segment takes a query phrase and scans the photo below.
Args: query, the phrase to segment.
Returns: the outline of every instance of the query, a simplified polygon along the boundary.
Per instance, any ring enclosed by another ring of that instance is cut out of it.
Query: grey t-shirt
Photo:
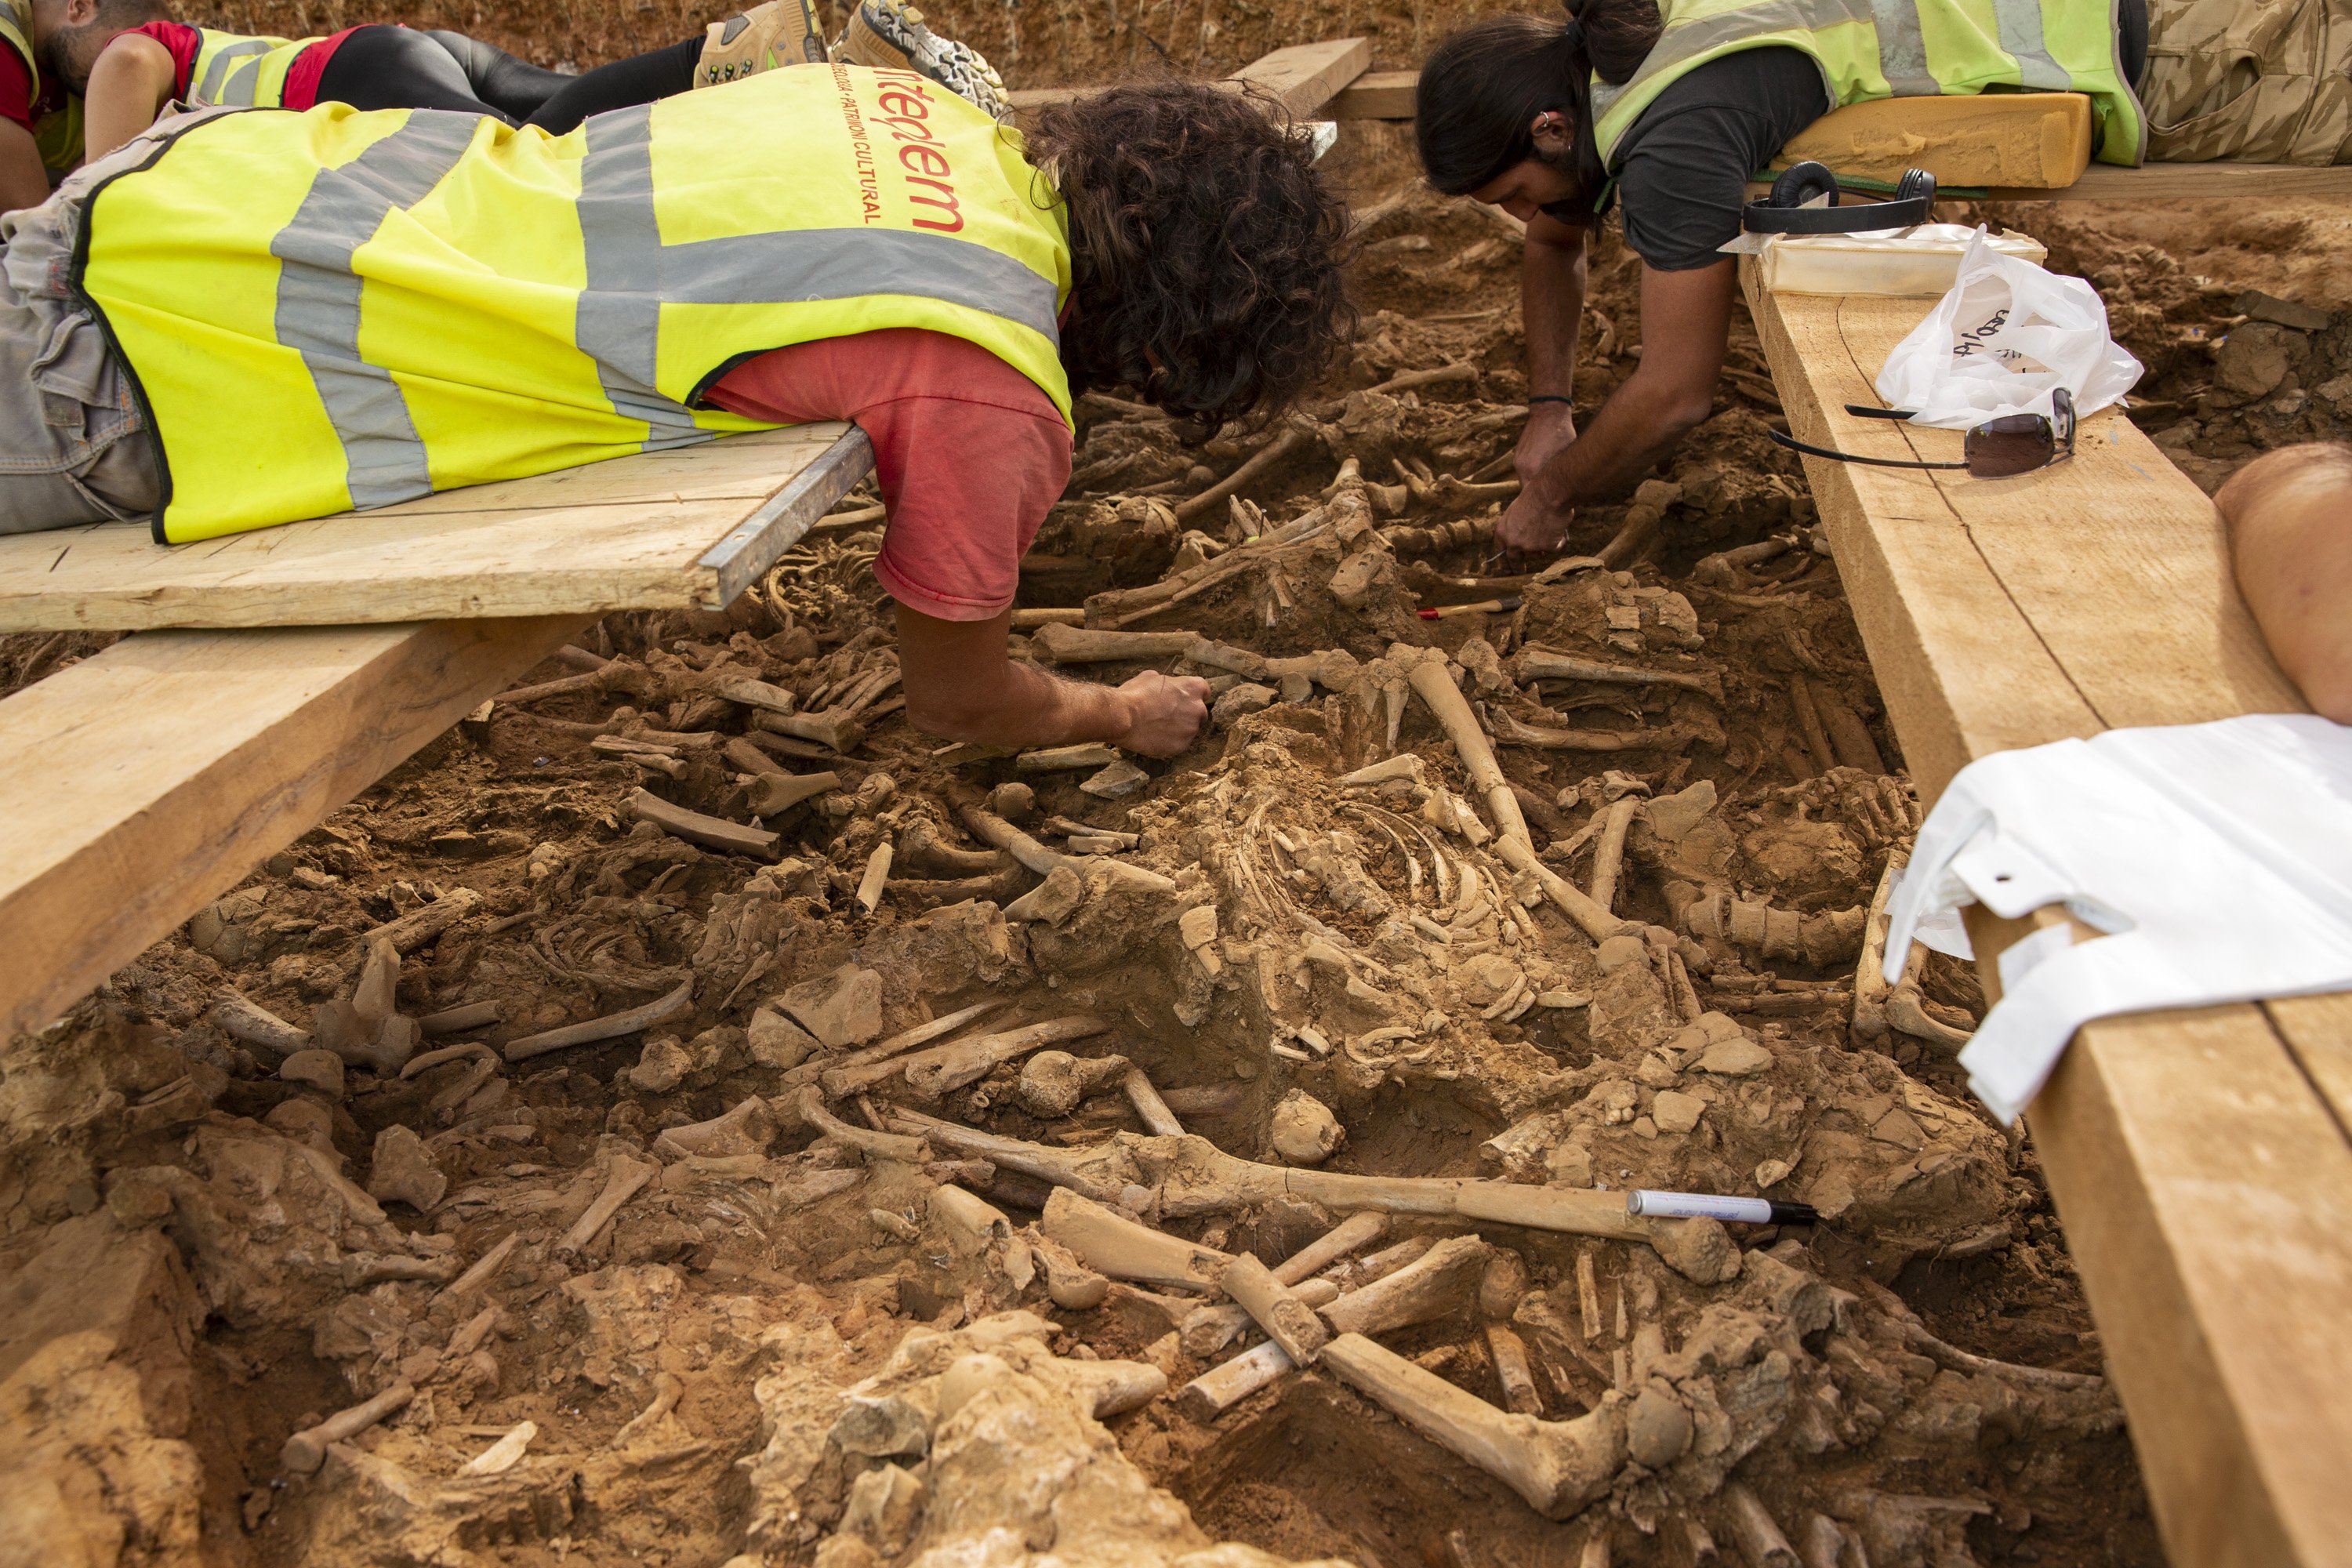
[[[1665,271],[1695,269],[1726,260],[1717,248],[1738,236],[1749,176],[1769,164],[1784,144],[1832,108],[1821,67],[1796,47],[1776,47],[1738,51],[1691,70],[1666,88],[1625,132],[1618,148],[1618,198],[1627,245],[1654,268]]]

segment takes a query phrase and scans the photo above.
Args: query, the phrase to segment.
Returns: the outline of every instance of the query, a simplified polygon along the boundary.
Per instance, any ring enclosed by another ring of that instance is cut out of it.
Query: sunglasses
[[[1778,445],[1801,453],[1843,461],[1893,468],[1966,471],[1975,479],[2010,478],[2044,468],[2075,453],[2076,416],[2071,393],[2060,386],[2053,394],[2054,416],[2016,415],[1999,417],[1967,431],[1962,462],[1894,459],[1846,453],[1800,441],[1774,428],[1767,432]],[[1845,412],[1863,418],[1909,419],[1913,412],[1848,404]]]

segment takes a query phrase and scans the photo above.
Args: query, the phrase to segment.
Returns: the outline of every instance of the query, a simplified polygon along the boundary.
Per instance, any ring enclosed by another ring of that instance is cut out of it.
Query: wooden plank
[[[1989,193],[1991,199],[2116,201],[2246,199],[2274,200],[2292,197],[2352,196],[2352,165],[2315,166],[2215,161],[2192,163],[2151,163],[2136,168],[2094,163],[2074,184],[2058,190],[1996,189]]]
[[[2094,124],[2088,95],[2062,93],[1996,93],[1891,99],[1851,105],[1822,117],[1789,142],[1773,163],[1781,168],[1808,159],[1822,162],[1841,175],[1894,183],[1910,167],[1926,168],[1942,185],[2063,187],[2080,179],[2094,151]]]
[[[1372,58],[1369,41],[1360,37],[1291,46],[1273,51],[1237,71],[1232,79],[1268,91],[1280,100],[1295,120],[1322,118],[1331,98],[1367,70]]]
[[[1419,73],[1415,70],[1366,72],[1332,98],[1326,112],[1333,120],[1381,120],[1408,121],[1415,118],[1415,98]]]
[[[2352,996],[2336,994],[2273,1000],[2263,1005],[2266,1016],[2347,1135],[2352,1137]]]
[[[144,524],[110,524],[0,538],[0,631],[399,623],[457,617],[602,614],[617,609],[722,605],[748,585],[871,467],[871,447],[855,427],[830,422],[735,437],[686,449],[636,456],[526,479],[437,493],[414,501],[174,547],[156,546]]]
[[[232,632],[161,632],[132,637],[0,702],[0,1031],[39,1028],[112,973],[573,635],[584,618],[564,616],[391,626]]]
[[[1291,46],[1277,49],[1242,68],[1226,81],[1253,83],[1276,94],[1295,120],[1366,117],[1333,114],[1332,107],[1356,79],[1363,76],[1370,61],[1370,42],[1360,37]],[[1071,101],[1098,89],[1081,86],[1013,89],[1009,95],[1016,112]]]
[[[2352,1438],[2352,1153],[2344,1121],[2314,1082],[2352,1079],[2352,998],[2318,998],[2102,1020],[2082,1030],[2029,1119],[2174,1562],[2230,1566],[2352,1562],[2352,1492],[2336,1479]],[[1926,800],[1974,756],[2125,724],[2171,723],[2302,707],[2263,648],[2231,584],[2211,505],[2126,421],[2110,415],[2086,421],[2077,458],[2042,474],[2002,481],[1804,459],[1822,519],[1897,733]],[[1928,302],[1758,295],[1749,300],[1794,434],[1815,442],[1880,457],[1956,457],[1960,437],[1845,416],[1844,403],[1877,403],[1870,384],[1891,345],[1926,312]],[[1993,957],[2031,923],[1993,921],[1976,910],[1969,920],[1989,994],[1999,992]]]

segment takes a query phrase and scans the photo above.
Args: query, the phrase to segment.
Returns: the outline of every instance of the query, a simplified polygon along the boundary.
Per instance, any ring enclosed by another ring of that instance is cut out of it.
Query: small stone
[[[1598,945],[1595,957],[1601,970],[1605,975],[1631,963],[1646,963],[1646,945],[1641,937],[1630,935],[1622,935],[1606,939]]]
[[[1009,782],[996,786],[988,798],[988,806],[992,812],[1006,820],[1016,824],[1024,823],[1034,817],[1037,808],[1034,789],[1024,783]]]
[[[1754,1173],[1754,1181],[1759,1191],[1769,1189],[1789,1176],[1795,1168],[1791,1163],[1778,1159],[1768,1159],[1759,1163]]]
[[[778,1005],[822,1044],[832,1050],[866,1044],[879,1035],[882,1026],[882,986],[880,974],[853,963],[845,963],[824,976],[797,984],[784,993]]]
[[[860,1536],[887,1557],[896,1557],[905,1547],[919,1521],[928,1496],[925,1482],[896,1464],[887,1464],[858,1476],[851,1485],[841,1525],[842,1533]]]
[[[1703,780],[1681,791],[1652,801],[1645,809],[1652,830],[1659,840],[1669,843],[1680,842],[1697,824],[1714,811],[1718,800],[1714,782]]]
[[[1755,1042],[1742,1038],[1734,1040],[1720,1040],[1707,1047],[1694,1065],[1699,1070],[1721,1076],[1740,1077],[1755,1075],[1772,1066],[1775,1059],[1769,1051]]]
[[[1506,1247],[1496,1247],[1481,1278],[1478,1299],[1481,1314],[1491,1322],[1509,1322],[1527,1293],[1528,1281],[1525,1263],[1518,1253]]]
[[[1874,1139],[1916,1152],[1924,1148],[1927,1141],[1925,1131],[1907,1111],[1898,1107],[1888,1111],[1873,1125],[1870,1135]]]
[[[1122,759],[1105,767],[1084,781],[1078,786],[1082,792],[1102,799],[1119,799],[1134,794],[1150,784],[1150,775],[1134,763]]]
[[[1215,904],[1202,904],[1185,910],[1179,917],[1178,925],[1180,939],[1188,950],[1202,948],[1215,941],[1218,934],[1218,913]]]
[[[930,1436],[929,1424],[921,1411],[907,1400],[894,1395],[878,1399],[855,1398],[828,1433],[829,1439],[845,1452],[870,1458],[890,1458],[904,1456],[920,1457],[928,1451]]]
[[[2323,331],[2332,319],[2328,312],[2300,302],[2279,298],[2259,290],[2250,290],[2238,297],[2233,305],[2235,313],[2305,332]]]
[[[1720,1284],[1738,1276],[1741,1264],[1741,1252],[1723,1223],[1708,1218],[1656,1221],[1653,1232],[1653,1245],[1663,1259],[1682,1275],[1700,1284]]]
[[[127,1230],[169,1219],[174,1206],[171,1189],[148,1170],[135,1169],[118,1169],[106,1173],[104,1201],[110,1215]]]
[[[1693,1420],[1682,1403],[1654,1384],[1634,1399],[1626,1417],[1627,1453],[1633,1460],[1653,1469],[1664,1468],[1687,1450],[1693,1435]]]
[[[1651,1114],[1661,1132],[1678,1134],[1688,1133],[1696,1129],[1706,1109],[1706,1102],[1694,1096],[1671,1090],[1663,1090],[1654,1098]]]
[[[1304,1091],[1294,1089],[1276,1107],[1270,1121],[1269,1139],[1276,1157],[1292,1166],[1318,1166],[1338,1148],[1343,1131],[1329,1108]]]
[[[264,1119],[265,1124],[290,1138],[331,1154],[336,1152],[332,1141],[333,1116],[327,1107],[308,1098],[289,1098],[272,1108]]]
[[[1056,927],[1081,905],[1086,896],[1085,882],[1068,865],[1057,865],[1039,886],[1004,908],[1006,919],[1022,921],[1035,921]]]
[[[819,1047],[814,1037],[773,1009],[763,1006],[755,1012],[747,1029],[749,1049],[754,1060],[761,1066],[786,1071],[800,1065]]]
[[[403,1201],[421,1213],[429,1212],[446,1192],[447,1181],[421,1138],[407,1126],[395,1124],[385,1128],[375,1139],[366,1192],[379,1201]]]
[[[279,1064],[278,1075],[283,1080],[316,1089],[340,1101],[345,1091],[343,1060],[332,1051],[313,1048],[292,1052]]]
[[[1564,1143],[1553,1149],[1547,1158],[1546,1164],[1550,1173],[1550,1184],[1590,1189],[1593,1180],[1591,1152],[1583,1146],[1573,1143]]]
[[[658,1036],[646,1041],[638,1062],[621,1075],[627,1084],[640,1092],[657,1094],[673,1090],[693,1068],[694,1059],[675,1036]]]
[[[1230,688],[1218,698],[1211,711],[1211,724],[1219,731],[1228,730],[1240,719],[1272,707],[1278,696],[1273,688],[1253,682],[1244,682]]]
[[[2215,380],[2222,388],[2252,397],[2265,396],[2280,385],[2292,369],[2294,351],[2304,343],[2300,334],[2270,321],[2252,321],[2230,332],[2214,357]]]

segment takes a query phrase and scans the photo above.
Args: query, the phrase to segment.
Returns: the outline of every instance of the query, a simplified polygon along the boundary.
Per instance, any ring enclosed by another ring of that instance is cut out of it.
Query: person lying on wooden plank
[[[871,437],[890,526],[875,573],[900,606],[909,717],[944,735],[1019,746],[1106,739],[1156,755],[1181,750],[1203,718],[1204,683],[1150,676],[1117,692],[1055,682],[1005,658],[1019,561],[1069,477],[1073,391],[1123,384],[1204,426],[1279,408],[1314,382],[1354,326],[1340,276],[1348,215],[1313,167],[1312,147],[1256,97],[1181,80],[1125,87],[1040,110],[1025,137],[917,72],[800,64],[593,119],[568,137],[437,110],[176,114],[73,175],[42,206],[0,219],[0,533],[146,516],[161,542],[189,542],[782,425],[848,418]]]
[[[336,101],[362,110],[432,107],[567,132],[592,113],[635,105],[788,64],[828,59],[814,10],[799,0],[764,4],[674,45],[576,77],[541,68],[458,32],[373,23],[303,39],[239,35],[175,21],[162,0],[0,0],[0,213],[38,205],[65,172],[121,146],[172,104],[307,108]],[[1008,106],[1001,80],[980,55],[908,18],[901,0],[865,0],[845,26],[840,53],[849,63],[917,69],[1002,118]]]
[[[2352,724],[2352,446],[2314,442],[2278,449],[2252,461],[2231,477],[2214,498],[2228,526],[2231,559],[2238,585],[2282,668],[2298,687],[2314,711],[2340,724]]]
[[[1615,496],[1635,483],[1712,409],[1736,289],[1735,262],[1717,248],[1738,236],[1748,181],[1815,120],[1844,105],[1891,97],[1974,93],[2006,87],[2086,93],[2092,100],[2097,157],[2115,163],[2233,158],[2326,164],[2352,154],[2352,95],[2315,59],[2305,76],[2260,62],[2301,58],[2280,46],[2304,13],[2281,0],[2229,5],[2172,0],[1885,0],[1861,20],[1848,0],[1728,0],[1702,6],[1641,0],[1586,0],[1563,22],[1514,15],[1475,22],[1441,43],[1420,72],[1415,133],[1427,176],[1438,189],[1501,206],[1528,224],[1522,281],[1532,409],[1516,454],[1524,488],[1499,524],[1498,540],[1518,549],[1560,549],[1575,507]],[[1578,433],[1573,412],[1575,354],[1585,295],[1586,232],[1614,204],[1621,209],[1626,243],[1641,258],[1642,363]]]

